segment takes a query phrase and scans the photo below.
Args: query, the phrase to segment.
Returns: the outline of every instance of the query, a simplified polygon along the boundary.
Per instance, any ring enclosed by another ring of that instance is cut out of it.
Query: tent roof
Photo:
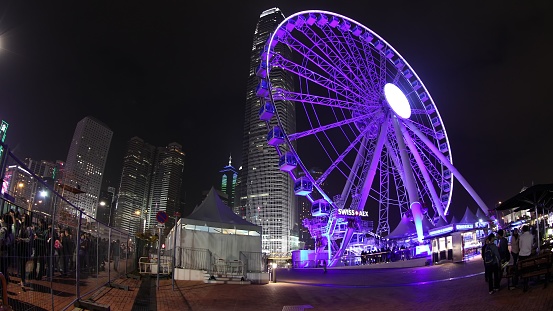
[[[489,219],[480,208],[478,208],[476,214],[476,218],[477,216],[478,220],[482,219],[484,221],[488,221]]]
[[[404,215],[399,223],[395,229],[386,236],[386,238],[391,239],[401,238],[410,236],[416,234],[416,228],[414,224],[410,221],[408,217]]]
[[[261,233],[261,226],[256,225],[245,220],[236,214],[226,205],[222,201],[217,194],[216,190],[212,187],[206,197],[201,204],[196,207],[190,215],[182,219],[185,224],[233,229],[256,231]]]
[[[471,223],[473,224],[479,221],[475,214],[470,210],[468,206],[467,206],[463,217],[459,223]]]
[[[444,218],[440,217],[435,226],[436,227],[443,227],[448,225],[447,221]]]
[[[435,227],[426,216],[423,216],[422,222],[423,232],[424,234],[428,234],[428,231],[431,229],[435,228]],[[442,219],[441,217],[440,219]]]

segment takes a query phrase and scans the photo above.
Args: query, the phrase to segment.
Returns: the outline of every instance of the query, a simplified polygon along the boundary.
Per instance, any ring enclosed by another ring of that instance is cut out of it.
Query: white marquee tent
[[[222,202],[215,189],[211,188],[207,196],[201,204],[197,206],[189,216],[180,219],[177,223],[176,243],[177,247],[176,266],[193,268],[198,267],[198,263],[193,261],[202,261],[200,265],[209,265],[219,261],[231,262],[240,260],[240,253],[261,253],[261,226],[250,223],[234,213],[231,209]],[[173,229],[166,240],[167,249],[171,249],[174,242]],[[206,259],[198,253],[207,253],[211,263],[204,263]],[[212,267],[199,267],[203,269]]]

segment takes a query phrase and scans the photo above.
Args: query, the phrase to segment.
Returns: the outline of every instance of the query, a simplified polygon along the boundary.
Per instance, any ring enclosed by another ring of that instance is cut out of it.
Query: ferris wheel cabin
[[[275,113],[275,108],[273,104],[269,101],[266,101],[261,107],[259,113],[259,119],[263,121],[268,121],[272,118]]]
[[[296,195],[305,196],[311,193],[313,189],[313,185],[311,181],[308,178],[304,177],[300,177],[295,181],[294,186],[294,191]]]
[[[274,126],[269,132],[267,137],[267,141],[269,145],[274,146],[276,147],[284,142],[284,134],[283,130],[279,127],[278,126]]]
[[[296,168],[297,164],[297,160],[295,156],[292,152],[287,152],[279,158],[279,166],[280,170],[288,172]]]
[[[316,216],[325,216],[329,215],[331,208],[330,204],[324,199],[319,199],[315,201],[314,200],[311,210],[312,216],[318,217]]]

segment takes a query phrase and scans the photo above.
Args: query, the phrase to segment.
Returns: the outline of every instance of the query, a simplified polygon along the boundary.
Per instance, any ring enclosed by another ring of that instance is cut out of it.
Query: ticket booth
[[[476,237],[474,226],[471,224],[451,224],[445,226],[431,229],[428,234],[428,238],[432,239],[432,261],[435,263],[446,260],[456,262],[461,262],[465,260],[468,253],[471,253],[480,246]]]

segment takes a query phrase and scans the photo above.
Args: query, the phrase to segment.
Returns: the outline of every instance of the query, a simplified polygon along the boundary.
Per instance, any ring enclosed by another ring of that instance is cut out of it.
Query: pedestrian
[[[511,256],[513,260],[513,271],[514,271],[512,279],[512,286],[508,289],[515,289],[518,284],[517,267],[517,263],[518,261],[520,248],[519,243],[519,239],[520,237],[518,228],[514,228],[511,237],[510,245],[511,243]]]
[[[20,284],[22,291],[26,291],[24,287],[28,285],[26,282],[26,269],[27,261],[31,259],[31,255],[34,237],[34,233],[32,227],[31,219],[29,215],[21,214],[21,222],[20,229],[16,237],[18,254],[18,269],[20,280]]]
[[[7,216],[10,215],[6,214],[0,218],[0,271],[4,276],[6,280],[7,284],[9,284],[9,275],[8,271],[9,257],[9,251],[13,244],[15,239],[13,234],[11,231],[11,226],[8,226]]]
[[[522,230],[522,235],[520,235],[519,240],[519,253],[518,260],[524,260],[530,258],[532,254],[532,252],[534,245],[534,236],[530,233],[530,229],[528,225],[523,225]]]
[[[322,272],[326,274],[327,272],[327,264],[326,260],[323,260],[323,268],[324,272]]]
[[[508,265],[510,261],[510,253],[508,245],[508,241],[506,237],[504,235],[505,233],[503,229],[499,229],[497,233],[497,245],[500,256],[500,263],[499,280],[503,279],[503,275],[507,274],[506,270]]]
[[[120,242],[118,239],[112,242],[112,249],[113,261],[114,271],[118,272],[119,266],[120,257],[121,253],[121,247]]]
[[[495,292],[499,290],[500,274],[499,275],[500,265],[500,256],[499,251],[497,247],[494,242],[495,238],[494,234],[492,232],[487,238],[485,242],[484,253],[485,274],[488,281],[488,286],[489,294],[493,294]]]

